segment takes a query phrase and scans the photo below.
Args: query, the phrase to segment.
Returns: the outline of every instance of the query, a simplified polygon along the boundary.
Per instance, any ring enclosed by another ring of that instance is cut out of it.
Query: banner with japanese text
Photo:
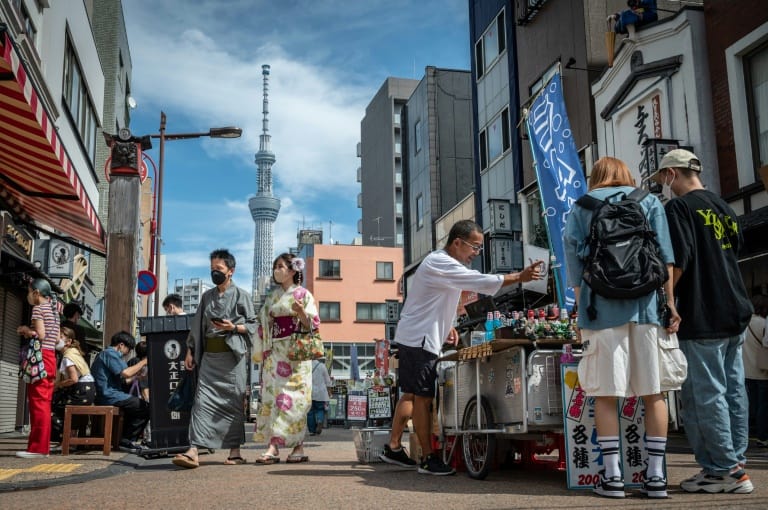
[[[562,90],[561,76],[557,72],[546,85],[529,107],[526,120],[527,130],[534,160],[552,257],[551,266],[554,271],[558,301],[561,307],[572,308],[576,302],[573,288],[566,288],[566,276],[563,234],[567,218],[575,201],[586,192],[586,183],[566,111]]]

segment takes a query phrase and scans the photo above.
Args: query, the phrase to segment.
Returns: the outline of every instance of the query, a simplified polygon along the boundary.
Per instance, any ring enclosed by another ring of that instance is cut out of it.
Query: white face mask
[[[668,184],[665,178],[665,180],[662,185],[662,189],[661,193],[667,200],[671,200],[674,196],[674,194],[671,188],[671,185],[674,181],[676,176],[674,174]]]
[[[65,347],[65,341],[60,339],[56,344],[55,347],[56,350],[59,351],[63,350]]]

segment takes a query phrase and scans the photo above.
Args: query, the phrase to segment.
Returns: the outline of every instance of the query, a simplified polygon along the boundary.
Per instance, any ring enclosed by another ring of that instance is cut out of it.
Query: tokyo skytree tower
[[[258,168],[257,177],[258,188],[256,196],[249,199],[249,206],[255,226],[253,278],[253,298],[255,305],[259,304],[261,297],[265,293],[271,278],[274,247],[274,224],[280,209],[280,200],[272,195],[272,166],[276,160],[274,153],[270,149],[270,138],[268,126],[268,83],[270,71],[270,65],[262,65],[263,85],[263,129],[260,139],[259,151],[255,155],[255,162]]]

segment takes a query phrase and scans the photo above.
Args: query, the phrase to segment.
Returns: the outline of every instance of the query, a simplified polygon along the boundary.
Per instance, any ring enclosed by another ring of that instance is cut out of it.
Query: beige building
[[[318,304],[321,321],[321,332],[326,348],[333,350],[333,363],[331,376],[340,379],[350,378],[351,352],[356,348],[360,379],[374,372],[375,339],[385,339],[385,323],[387,319],[387,301],[402,301],[401,278],[403,267],[403,248],[332,244],[304,245],[300,255],[306,259],[305,285],[313,294]]]

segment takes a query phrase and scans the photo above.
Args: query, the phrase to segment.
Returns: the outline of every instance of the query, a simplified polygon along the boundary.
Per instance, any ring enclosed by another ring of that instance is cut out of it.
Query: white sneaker
[[[48,457],[48,454],[37,453],[25,451],[18,451],[15,455],[20,458],[43,458]]]
[[[681,483],[681,487],[684,491],[689,492],[724,493],[729,493],[744,494],[751,493],[754,489],[753,485],[749,477],[742,468],[737,471],[738,472],[723,476],[705,475],[701,477],[687,480]]]

